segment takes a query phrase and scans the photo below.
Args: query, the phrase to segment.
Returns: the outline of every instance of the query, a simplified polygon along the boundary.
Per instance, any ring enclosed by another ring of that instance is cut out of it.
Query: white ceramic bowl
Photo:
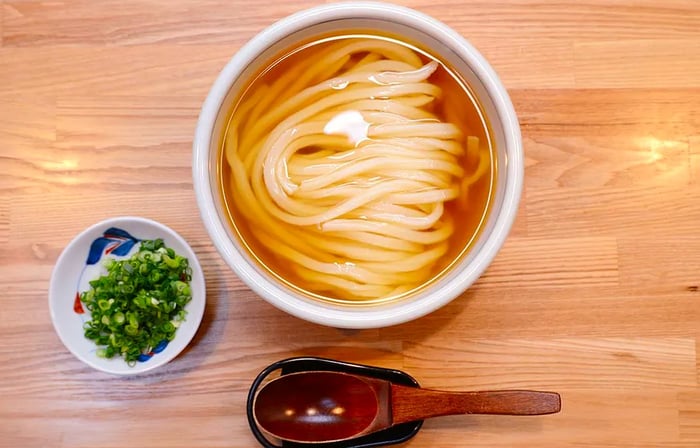
[[[244,282],[260,296],[275,306],[297,317],[321,324],[343,328],[373,328],[397,324],[418,318],[443,306],[467,289],[487,267],[503,244],[514,220],[520,199],[524,174],[522,144],[518,120],[508,95],[496,74],[483,57],[460,35],[444,24],[417,11],[385,3],[352,2],[326,5],[302,11],[277,22],[253,38],[237,52],[220,73],[202,107],[193,144],[193,174],[195,191],[202,218],[215,245],[225,260]],[[489,217],[478,238],[467,255],[441,279],[419,292],[403,299],[376,305],[360,306],[335,305],[308,298],[282,285],[251,260],[228,225],[226,213],[220,200],[220,192],[215,169],[228,112],[240,90],[253,73],[270,60],[271,56],[293,45],[300,40],[332,30],[373,29],[400,35],[420,44],[451,65],[470,85],[481,103],[492,127],[499,167],[495,196]]]
[[[52,322],[59,337],[65,346],[79,359],[95,369],[118,375],[130,375],[146,372],[165,364],[177,356],[188,344],[194,336],[200,324],[205,306],[205,281],[201,267],[193,250],[175,231],[155,221],[138,217],[119,217],[100,222],[86,229],[72,240],[59,256],[51,276],[49,291],[49,305]],[[116,356],[110,359],[102,358],[96,355],[97,345],[84,336],[83,323],[90,319],[90,312],[80,302],[77,295],[90,287],[88,282],[106,273],[103,263],[106,258],[119,259],[127,258],[137,251],[141,240],[161,238],[167,246],[188,259],[192,272],[191,288],[192,298],[186,307],[187,314],[186,319],[177,330],[175,338],[164,347],[158,347],[157,351],[130,367],[121,357]]]

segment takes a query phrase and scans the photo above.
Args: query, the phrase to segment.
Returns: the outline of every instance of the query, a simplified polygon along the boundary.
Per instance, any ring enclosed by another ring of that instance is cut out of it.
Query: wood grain
[[[460,384],[468,384],[472,387],[489,390],[500,388],[540,388],[544,386],[565,389],[575,388],[579,390],[587,389],[612,388],[618,390],[660,387],[681,389],[695,387],[697,380],[693,367],[695,363],[695,340],[675,338],[580,338],[526,340],[466,340],[453,334],[448,344],[441,345],[442,335],[435,335],[417,344],[408,346],[405,364],[411,371],[419,372],[425,386],[430,386],[435,379],[446,387],[458,388]],[[456,342],[457,349],[450,344]]]
[[[690,176],[690,184],[698,184],[700,181],[700,136],[689,136],[689,154]]]
[[[696,87],[700,86],[700,80],[688,82],[684,73],[700,64],[700,45],[692,40],[678,39],[656,39],[652,41],[645,39],[608,42],[582,42],[575,45],[574,50],[576,87],[585,88],[633,88]]]
[[[244,402],[252,379],[267,364],[290,356],[315,355],[406,370],[428,388],[452,390],[523,388],[558,391],[562,396],[562,413],[548,417],[456,416],[428,421],[409,447],[696,448],[700,445],[700,74],[700,3],[692,0],[610,0],[398,1],[441,19],[469,39],[492,64],[510,93],[521,123],[526,159],[525,189],[517,220],[508,241],[484,275],[462,296],[423,319],[393,327],[366,331],[343,331],[299,321],[268,305],[241,283],[213,248],[199,216],[191,181],[191,140],[201,104],[217,74],[234,53],[258,31],[287,14],[319,2],[294,0],[252,2],[211,0],[67,1],[1,0],[0,5],[0,290],[0,447],[255,447],[245,419]],[[100,219],[127,214],[148,216],[171,226],[193,245],[207,277],[207,307],[201,329],[187,350],[164,368],[137,378],[115,378],[86,368],[63,347],[53,330],[47,307],[47,287],[56,258],[74,235]]]
[[[618,281],[618,252],[616,239],[607,237],[599,238],[589,238],[585,237],[568,239],[532,238],[520,238],[513,236],[503,249],[503,254],[482,277],[480,285],[495,287],[502,285],[518,284],[524,287],[537,287],[552,288],[573,283],[588,286],[616,285]]]
[[[680,440],[687,442],[700,443],[700,394],[697,390],[678,393],[679,407]]]

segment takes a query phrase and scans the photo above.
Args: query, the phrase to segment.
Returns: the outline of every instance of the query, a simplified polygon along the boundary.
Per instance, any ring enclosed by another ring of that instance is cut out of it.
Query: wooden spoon
[[[253,408],[254,419],[259,427],[270,435],[284,441],[303,443],[319,443],[344,441],[385,429],[397,424],[439,416],[459,414],[540,415],[560,412],[560,395],[551,392],[515,391],[452,392],[409,387],[395,384],[385,380],[337,372],[309,371],[280,376],[263,386],[255,397]]]

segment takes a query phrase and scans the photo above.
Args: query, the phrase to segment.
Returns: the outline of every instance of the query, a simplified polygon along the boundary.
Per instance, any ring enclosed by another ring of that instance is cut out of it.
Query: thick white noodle
[[[379,299],[409,291],[429,279],[438,260],[446,253],[455,227],[445,212],[445,203],[468,193],[469,186],[486,173],[489,161],[478,160],[478,139],[464,136],[454,123],[445,122],[433,113],[432,104],[443,92],[428,80],[438,68],[437,62],[422,63],[415,51],[396,43],[374,39],[334,41],[313,58],[319,63],[299,64],[269,84],[260,84],[245,96],[232,115],[223,147],[236,207],[260,245],[264,245],[290,268],[308,290],[330,297],[353,300]],[[351,119],[346,132],[328,124],[346,116]],[[461,158],[468,156],[478,168],[472,173],[465,173]]]

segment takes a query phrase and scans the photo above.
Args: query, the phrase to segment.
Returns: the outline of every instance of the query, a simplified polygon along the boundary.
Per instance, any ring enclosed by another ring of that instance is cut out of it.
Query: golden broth
[[[258,234],[260,225],[255,216],[251,216],[240,191],[233,184],[232,166],[227,159],[223,143],[217,170],[224,202],[231,226],[251,255],[261,266],[291,288],[321,300],[354,304],[364,304],[397,299],[419,290],[437,279],[464,255],[478,234],[487,214],[496,178],[496,159],[488,124],[477,102],[463,80],[438,59],[416,47],[388,37],[358,33],[325,37],[300,46],[279,56],[249,82],[233,108],[223,141],[230,141],[234,131],[236,142],[246,142],[246,131],[255,127],[257,122],[264,119],[267,113],[275,109],[275,102],[266,103],[256,99],[264,96],[264,90],[285,76],[303,77],[305,72],[303,68],[318,64],[344,63],[323,59],[328,46],[342,42],[380,40],[402,45],[416,52],[424,64],[435,60],[439,65],[426,81],[440,87],[442,95],[426,107],[443,122],[450,122],[457,126],[464,136],[462,140],[466,152],[457,158],[466,179],[477,170],[480,161],[487,164],[484,173],[466,189],[461,187],[459,197],[445,202],[442,220],[451,220],[455,229],[449,238],[446,251],[427,267],[418,271],[406,272],[416,281],[407,281],[408,290],[378,297],[364,297],[360,299],[347,291],[309,280],[289,258],[280,256],[276,251],[280,244],[271,244]],[[338,266],[338,275],[342,277],[344,268],[355,266],[342,255],[331,253],[329,259]],[[318,149],[312,143],[301,150],[298,154],[314,154]],[[471,145],[467,152],[467,136],[477,137],[479,146]],[[361,53],[352,56],[348,64],[367,55]],[[280,98],[284,101],[284,91],[280,91]],[[241,147],[242,154],[251,149]],[[250,119],[251,111],[258,119]],[[309,85],[322,80],[311,80]],[[236,122],[235,131],[230,130]],[[341,84],[338,89],[346,87]]]

